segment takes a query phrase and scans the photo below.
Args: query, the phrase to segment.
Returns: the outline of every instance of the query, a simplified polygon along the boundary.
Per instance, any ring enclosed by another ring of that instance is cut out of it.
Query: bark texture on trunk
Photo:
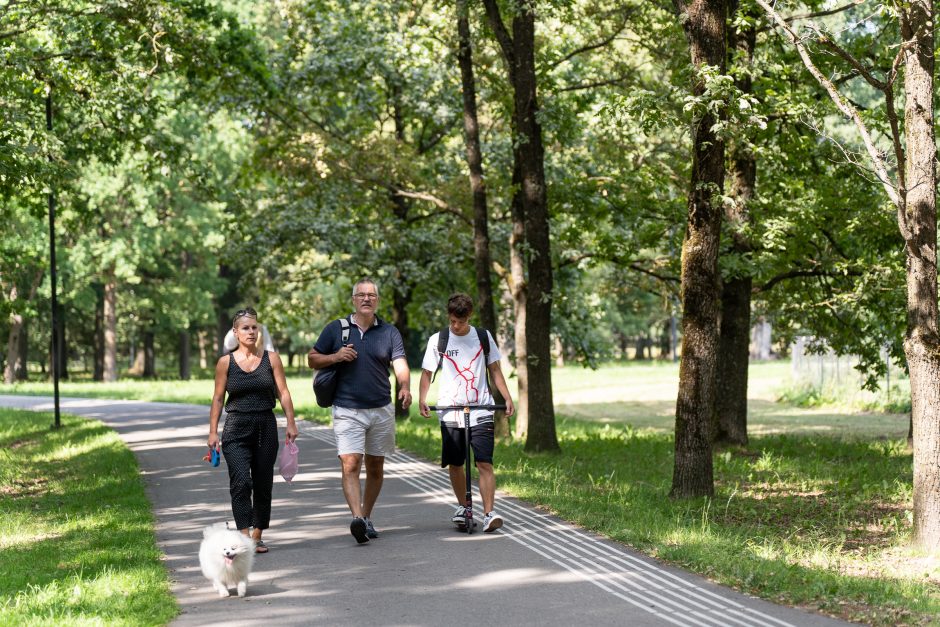
[[[104,289],[102,284],[96,282],[93,286],[96,296],[94,343],[94,362],[93,381],[103,381],[104,375]]]
[[[492,332],[494,339],[497,335],[497,319],[495,310],[491,272],[492,266],[488,225],[487,193],[483,170],[476,97],[476,90],[472,56],[472,41],[466,0],[458,0],[457,22],[458,40],[457,58],[461,71],[463,106],[463,128],[473,207],[473,232],[475,273],[477,282],[477,310],[482,326]],[[494,417],[495,437],[500,438],[509,436],[509,422],[503,411],[497,411]],[[495,403],[502,404],[504,400],[498,390],[491,386]]]
[[[16,365],[14,373],[15,380],[20,381],[24,381],[28,379],[29,336],[29,319],[24,317],[20,331],[19,338],[19,359]],[[57,346],[62,347],[61,341]],[[62,348],[59,349],[61,354]],[[61,369],[60,371],[60,379],[61,377]]]
[[[555,424],[551,380],[551,315],[553,282],[548,211],[544,171],[544,152],[541,127],[538,120],[537,79],[535,64],[535,9],[529,5],[519,5],[512,18],[512,35],[508,33],[495,0],[483,0],[487,16],[502,51],[513,92],[513,122],[516,135],[514,154],[515,162],[514,176],[520,186],[524,223],[526,284],[524,326],[521,331],[524,339],[525,360],[517,353],[517,372],[519,376],[519,414],[516,424],[517,437],[525,433],[527,451],[559,451]],[[518,243],[516,217],[514,209],[513,240]],[[517,316],[517,351],[520,321]],[[514,292],[521,288],[514,278]],[[523,360],[525,371],[521,370]]]
[[[515,191],[511,202],[511,219],[512,225],[509,244],[510,252],[510,275],[514,317],[515,366],[518,398],[516,404],[515,438],[526,438],[529,428],[528,355],[525,329],[527,324],[526,313],[527,291],[524,251],[525,244],[524,207],[521,197],[519,167],[515,166],[513,177],[513,187]]]
[[[526,326],[525,331],[528,355],[528,394],[529,430],[524,449],[528,451],[560,451],[557,437],[553,401],[551,367],[551,317],[553,293],[553,277],[548,208],[544,170],[544,153],[541,128],[538,119],[537,83],[535,61],[535,10],[527,4],[525,9],[513,17],[513,38],[516,44],[516,60],[517,64],[514,102],[520,139],[523,199],[525,207],[525,229],[528,278],[526,304]]]
[[[178,333],[179,343],[179,378],[182,380],[189,380],[191,377],[191,357],[190,334],[188,330],[183,330]]]
[[[722,287],[718,359],[716,377],[716,391],[713,441],[717,444],[744,445],[748,444],[747,423],[747,400],[752,282],[751,276],[739,276],[726,281]],[[746,228],[751,221],[749,204],[755,193],[757,165],[755,156],[745,138],[740,138],[731,146],[730,165],[730,195],[733,200],[725,209],[725,218],[731,229],[731,252],[742,256],[754,248],[746,235]],[[743,94],[752,94],[753,86],[750,72],[756,44],[756,13],[748,16],[747,27],[742,30],[729,26],[728,43],[728,55],[742,71],[736,74],[735,85]],[[732,19],[738,8],[739,2],[733,1],[730,8]]]
[[[10,329],[9,330],[6,355],[6,362],[4,370],[4,383],[10,385],[14,383],[16,379],[16,371],[20,364],[21,357],[20,352],[20,333],[22,332],[24,319],[21,313],[12,312],[9,318]],[[18,296],[15,284],[11,289],[9,296],[10,302],[15,302]]]
[[[15,381],[22,381],[28,379],[28,319],[20,311],[13,311],[10,315],[9,322],[10,326],[8,338],[4,379],[5,384],[11,384]],[[37,272],[33,275],[24,299],[28,302],[34,301],[43,276],[43,272]],[[17,285],[13,285],[10,290],[9,301],[15,305],[16,300],[24,295],[18,291]],[[60,311],[59,323],[62,320]]]
[[[393,302],[393,324],[400,332],[404,345],[408,349],[410,333],[408,325],[408,321],[407,306],[410,304],[412,296],[410,289],[406,290],[402,288],[394,287],[392,296]],[[401,389],[397,377],[395,377],[394,389],[396,418],[406,418],[409,414],[408,410],[404,409],[398,395]]]
[[[14,313],[10,317],[9,321],[10,327],[7,345],[6,362],[4,370],[4,383],[11,386],[17,379],[17,373],[22,367],[22,362],[24,358],[20,350],[21,347],[20,336],[23,331],[24,323],[23,315]]]
[[[136,346],[135,347],[135,353],[127,374],[134,376],[141,376],[143,373],[145,358],[145,354],[143,350]]]
[[[907,299],[908,323],[905,351],[910,369],[913,433],[913,487],[914,541],[921,548],[933,552],[940,551],[940,339],[938,333],[937,278],[936,141],[934,128],[933,87],[935,66],[933,25],[935,4],[930,0],[912,0],[901,18],[902,34],[906,47],[904,55],[905,119],[904,127],[906,142],[905,179],[901,184],[905,204],[901,217],[906,222],[907,242]]]
[[[723,285],[721,298],[722,306],[719,346],[716,377],[715,418],[714,443],[745,446],[748,442],[747,423],[747,402],[750,318],[752,279],[748,277],[729,280]]]
[[[197,341],[199,361],[199,367],[205,370],[208,366],[208,334],[204,329],[200,329],[197,333]]]
[[[225,264],[220,264],[218,275],[225,283],[224,291],[217,297],[217,353],[220,357],[226,352],[224,348],[224,338],[232,327],[232,316],[237,307],[240,298],[237,287],[237,272]]]
[[[145,331],[143,335],[143,353],[144,357],[143,370],[143,378],[152,378],[156,377],[155,360],[154,335],[153,331]]]
[[[681,292],[683,312],[683,342],[675,431],[675,459],[671,496],[678,498],[710,496],[714,491],[711,437],[711,425],[714,408],[716,361],[718,338],[720,279],[717,266],[722,210],[720,202],[724,181],[724,141],[712,131],[716,120],[709,109],[693,121],[693,158],[686,233],[683,244],[681,264]],[[725,23],[727,9],[725,0],[694,0],[689,2],[675,1],[688,39],[692,64],[697,68],[704,66],[725,67]],[[703,80],[697,77],[693,79],[693,94],[704,94]]]
[[[103,364],[102,381],[107,382],[117,382],[117,322],[116,315],[117,293],[117,284],[112,271],[110,276],[104,285],[103,309],[102,313],[103,319]]]

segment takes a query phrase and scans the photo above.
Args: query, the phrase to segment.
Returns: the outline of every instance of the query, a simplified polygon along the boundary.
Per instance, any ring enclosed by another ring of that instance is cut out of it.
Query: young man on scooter
[[[470,445],[479,475],[479,484],[483,505],[483,532],[491,532],[501,527],[504,520],[494,511],[495,489],[495,477],[492,464],[494,445],[494,425],[492,409],[471,409],[475,406],[492,405],[494,401],[489,388],[487,375],[506,401],[506,416],[513,416],[514,406],[500,364],[500,353],[490,331],[473,327],[468,323],[473,310],[472,299],[466,294],[458,293],[451,296],[448,301],[449,327],[429,337],[422,365],[422,372],[419,388],[419,409],[422,416],[430,417],[430,410],[426,401],[433,375],[440,367],[442,380],[439,385],[438,406],[470,406]],[[464,415],[462,410],[439,411],[442,439],[442,467],[448,467],[451,484],[459,505],[451,519],[458,527],[467,525],[464,498],[467,487],[463,468],[467,454],[463,429]]]

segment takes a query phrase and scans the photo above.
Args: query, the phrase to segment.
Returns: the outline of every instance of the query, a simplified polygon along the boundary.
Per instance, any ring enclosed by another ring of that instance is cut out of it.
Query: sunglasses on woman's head
[[[257,318],[257,312],[253,308],[249,307],[237,311],[233,318],[233,323],[242,317],[247,316]]]

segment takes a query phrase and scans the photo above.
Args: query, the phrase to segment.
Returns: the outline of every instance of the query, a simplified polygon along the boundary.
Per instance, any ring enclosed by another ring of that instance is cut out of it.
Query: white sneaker
[[[492,532],[502,527],[503,523],[501,516],[494,511],[492,511],[484,515],[483,524],[483,532]]]
[[[466,519],[465,506],[458,506],[453,515],[451,519],[452,523],[453,523],[459,526],[466,526]]]

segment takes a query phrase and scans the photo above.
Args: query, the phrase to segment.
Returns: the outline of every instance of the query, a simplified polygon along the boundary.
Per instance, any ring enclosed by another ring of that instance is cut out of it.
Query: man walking
[[[487,371],[493,383],[505,399],[507,417],[514,413],[514,406],[500,366],[500,353],[489,331],[480,329],[485,338],[468,322],[473,310],[472,300],[467,294],[457,293],[449,298],[447,307],[449,322],[447,343],[443,351],[438,352],[440,333],[432,335],[428,342],[422,365],[422,373],[419,386],[419,408],[422,416],[429,417],[430,411],[426,400],[433,372],[442,367],[438,404],[443,406],[492,405],[493,401],[486,375]],[[494,448],[494,423],[492,410],[477,409],[470,412],[470,441],[474,460],[479,473],[479,486],[483,504],[483,532],[493,532],[504,524],[501,516],[494,511],[495,489],[495,477],[492,464]],[[442,440],[442,467],[448,467],[451,484],[459,505],[451,519],[457,525],[466,525],[464,499],[466,491],[466,480],[463,466],[467,455],[463,426],[457,427],[464,412],[451,410],[440,413]]]
[[[358,543],[363,544],[378,536],[371,519],[373,508],[381,489],[384,476],[384,458],[395,450],[395,403],[391,401],[389,366],[393,368],[400,388],[399,397],[405,410],[411,405],[410,376],[401,335],[396,327],[380,319],[376,314],[379,298],[378,286],[370,279],[362,279],[353,287],[352,298],[354,313],[347,317],[350,326],[347,344],[343,343],[342,324],[338,319],[326,325],[308,356],[308,366],[318,370],[338,363],[337,384],[332,411],[333,425],[342,472],[343,492],[353,517],[349,528]],[[364,460],[366,471],[364,491],[360,483],[360,472]]]

